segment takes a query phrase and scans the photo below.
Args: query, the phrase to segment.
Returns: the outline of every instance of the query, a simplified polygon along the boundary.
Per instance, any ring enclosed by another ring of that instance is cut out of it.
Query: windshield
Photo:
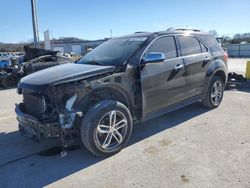
[[[102,44],[86,55],[77,62],[75,63],[81,64],[85,64],[106,65],[120,65],[122,64],[130,58],[133,54],[143,43],[147,38],[145,37],[137,37],[133,38],[123,38],[111,39],[106,42]]]

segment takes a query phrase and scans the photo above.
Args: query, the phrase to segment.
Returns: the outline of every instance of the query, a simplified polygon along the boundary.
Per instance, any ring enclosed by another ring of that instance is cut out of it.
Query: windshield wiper
[[[105,65],[105,64],[100,62],[94,61],[90,61],[85,64],[96,65]]]
[[[77,60],[79,61],[75,61],[74,63],[79,64],[83,64],[96,65],[107,65],[101,62],[95,61],[94,60],[92,61],[85,61]]]

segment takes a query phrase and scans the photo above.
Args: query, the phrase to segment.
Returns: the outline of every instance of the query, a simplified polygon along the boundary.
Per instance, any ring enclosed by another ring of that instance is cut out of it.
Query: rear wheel
[[[86,114],[82,122],[81,129],[81,136],[83,143],[87,149],[96,155],[101,156],[107,156],[112,155],[120,151],[124,147],[125,147],[129,140],[131,135],[133,124],[131,115],[127,107],[121,103],[117,101],[109,100],[104,100],[91,107]]]
[[[218,76],[214,76],[211,81],[207,92],[206,95],[206,97],[202,100],[202,104],[210,108],[215,108],[219,106],[223,98],[224,88],[224,83],[220,77]]]

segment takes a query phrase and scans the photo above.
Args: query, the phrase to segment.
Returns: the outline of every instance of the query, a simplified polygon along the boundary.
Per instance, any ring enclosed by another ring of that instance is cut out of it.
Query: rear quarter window
[[[216,52],[220,51],[219,52],[223,51],[223,50],[219,43],[218,42],[213,36],[209,35],[198,35],[200,36],[196,36],[200,38],[202,42],[203,42],[209,47],[212,52]]]

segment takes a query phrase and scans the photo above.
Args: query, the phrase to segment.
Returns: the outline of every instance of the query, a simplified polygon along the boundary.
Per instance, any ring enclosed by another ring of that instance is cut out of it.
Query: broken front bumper
[[[19,130],[22,135],[27,137],[32,138],[38,141],[42,141],[45,138],[55,137],[59,137],[59,132],[58,123],[56,122],[51,122],[47,123],[41,122],[36,118],[30,115],[25,113],[23,103],[19,103],[21,104],[16,104],[15,112],[16,112],[18,123],[19,121]]]

